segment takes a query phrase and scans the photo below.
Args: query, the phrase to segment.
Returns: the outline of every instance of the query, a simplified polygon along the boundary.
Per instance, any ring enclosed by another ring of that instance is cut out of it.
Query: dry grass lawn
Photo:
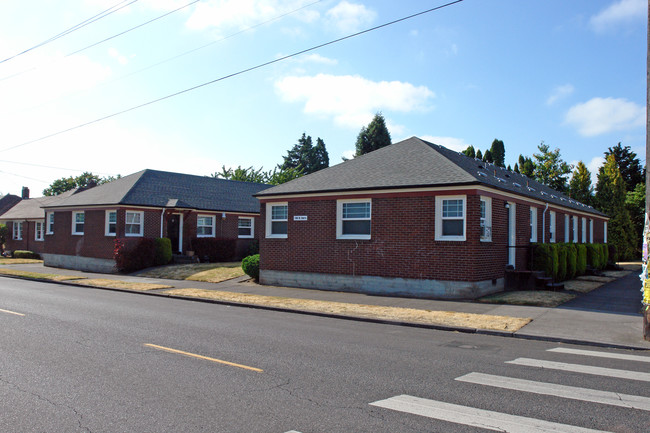
[[[565,290],[575,291],[582,293],[587,293],[603,285],[603,282],[593,281],[589,280],[575,279],[576,280],[564,281]]]
[[[165,294],[211,299],[235,303],[248,304],[295,310],[357,317],[399,321],[413,323],[460,327],[477,329],[515,332],[532,320],[528,318],[517,318],[505,316],[484,315],[443,311],[434,311],[405,308],[389,307],[311,300],[289,298],[197,289],[175,289],[165,291]]]
[[[22,264],[42,263],[44,261],[35,259],[30,259],[10,258],[0,257],[0,265]]]
[[[520,291],[504,292],[491,295],[478,299],[479,302],[501,304],[521,305],[547,307],[555,307],[576,297],[576,295],[567,293],[546,291],[538,290],[540,291]]]
[[[59,281],[80,280],[85,277],[74,276],[70,275],[64,275],[48,274],[32,272],[18,270],[6,269],[0,269],[0,274],[5,275],[15,276],[39,280],[55,281]]]
[[[160,267],[138,274],[138,276],[156,278],[198,281],[215,283],[238,277],[245,274],[241,268],[241,262],[228,262],[226,263],[205,263],[199,264],[169,265]]]
[[[160,289],[168,289],[174,286],[146,283],[140,283],[116,280],[108,279],[85,279],[74,282],[77,284],[88,286],[110,288],[131,290],[138,291],[144,291]]]

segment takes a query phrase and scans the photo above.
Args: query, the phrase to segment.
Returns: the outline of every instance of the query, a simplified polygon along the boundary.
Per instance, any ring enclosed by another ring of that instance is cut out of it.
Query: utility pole
[[[650,214],[650,174],[647,170],[648,166],[648,157],[650,154],[650,0],[648,0],[648,17],[647,44],[646,95],[646,182],[646,190],[645,213],[643,242],[644,250],[644,256],[643,271],[642,275],[644,300],[647,302],[647,292],[650,288],[647,287],[649,275],[648,274],[648,250],[650,242],[650,229],[648,221],[648,217]],[[650,341],[650,305],[644,303],[642,308],[643,312],[643,336],[645,340]]]

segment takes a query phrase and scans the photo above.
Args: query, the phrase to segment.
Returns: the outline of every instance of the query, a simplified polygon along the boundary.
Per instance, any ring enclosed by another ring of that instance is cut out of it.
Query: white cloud
[[[331,9],[326,12],[327,21],[330,26],[335,27],[340,33],[352,33],[361,30],[374,21],[377,15],[376,12],[361,4],[355,4],[344,0]]]
[[[595,136],[614,131],[628,130],[645,125],[645,108],[635,103],[622,98],[602,98],[596,97],[584,103],[578,104],[570,108],[565,117],[565,123],[569,124],[577,128],[579,133],[584,136]]]
[[[646,17],[648,5],[646,0],[619,0],[597,14],[591,17],[590,22],[593,28],[597,31],[604,31],[621,24],[627,24],[635,20]]]
[[[109,56],[113,58],[118,61],[118,63],[122,65],[126,65],[128,63],[128,59],[125,55],[120,54],[118,50],[114,48],[109,48],[108,52]]]
[[[463,151],[469,147],[469,144],[460,138],[436,136],[424,135],[419,137],[426,141],[443,146],[449,149],[459,152]]]
[[[546,105],[552,105],[559,100],[564,98],[568,96],[574,92],[574,87],[570,84],[567,84],[555,87],[553,91],[546,101]]]
[[[349,127],[357,128],[368,124],[376,112],[381,110],[404,112],[421,111],[431,108],[429,102],[436,95],[425,86],[415,86],[409,83],[394,81],[387,81],[375,82],[356,75],[337,76],[322,74],[314,76],[292,76],[276,81],[275,86],[276,90],[283,100],[289,102],[304,102],[304,113],[329,117],[332,116],[337,124]]]
[[[293,60],[299,63],[314,63],[328,65],[334,65],[338,64],[338,60],[325,57],[315,53],[312,54],[310,54],[299,56]],[[283,56],[278,56],[281,57]]]

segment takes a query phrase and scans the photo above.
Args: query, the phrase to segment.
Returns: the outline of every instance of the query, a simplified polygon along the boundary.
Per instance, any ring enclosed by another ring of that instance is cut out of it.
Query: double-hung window
[[[577,216],[573,216],[572,218],[573,224],[573,243],[577,243],[579,242],[578,227],[579,221]]]
[[[239,217],[238,222],[238,238],[254,238],[254,218],[250,217]]]
[[[143,235],[143,211],[125,211],[125,236],[131,236],[135,237]]]
[[[487,197],[480,197],[480,241],[491,241],[491,222],[492,214],[491,203],[492,205],[491,198]]]
[[[54,212],[50,212],[46,213],[46,234],[53,234],[54,232]]]
[[[466,196],[436,196],[436,215],[435,240],[466,241]]]
[[[550,211],[549,215],[550,215],[549,228],[550,242],[555,244],[556,240],[556,212],[554,211]]]
[[[537,242],[537,208],[531,206],[530,209],[530,242]]]
[[[587,225],[586,223],[587,221],[585,217],[582,217],[582,224],[581,228],[582,234],[582,243],[586,243],[587,241]]]
[[[367,240],[371,238],[371,199],[356,199],[352,200],[337,200],[337,239],[354,239]]]
[[[266,238],[287,238],[288,232],[288,203],[267,203],[266,208]]]
[[[591,219],[589,221],[589,243],[593,243],[594,241],[594,221],[595,220]]]
[[[607,233],[608,226],[607,228],[608,224],[607,221],[604,221],[603,224],[603,243],[607,244],[607,237],[608,231]]]
[[[567,243],[571,242],[570,241],[570,219],[569,215],[565,215],[565,225],[564,232],[565,238],[564,242]]]
[[[38,241],[43,241],[44,239],[44,222],[40,221],[36,221],[38,222],[35,222],[35,240]]]
[[[215,237],[215,217],[211,215],[198,215],[197,220],[197,237]]]
[[[23,222],[18,221],[14,221],[13,224],[13,237],[12,235],[13,240],[22,240],[23,234]]]
[[[117,220],[117,210],[107,210],[105,213],[105,236],[116,236]]]
[[[72,235],[83,235],[84,233],[85,215],[83,211],[78,212],[72,212]]]

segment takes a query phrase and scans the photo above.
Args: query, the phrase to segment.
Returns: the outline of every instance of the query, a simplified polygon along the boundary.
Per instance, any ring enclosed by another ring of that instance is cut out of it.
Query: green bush
[[[577,244],[576,247],[577,251],[576,274],[578,276],[584,275],[586,271],[587,261],[587,249],[585,244]]]
[[[113,256],[116,263],[116,267],[120,272],[129,273],[154,266],[155,260],[156,241],[152,238],[141,238],[136,242],[126,239],[121,239],[117,238],[115,242],[114,252]]]
[[[566,279],[569,280],[573,279],[577,273],[577,252],[576,245],[571,243],[563,244],[567,251],[567,270]]]
[[[609,259],[609,250],[607,244],[600,244],[600,245],[602,252],[602,269],[603,269],[607,266]]]
[[[168,264],[172,258],[172,251],[171,240],[168,238],[155,238],[155,251],[154,266],[160,266]]]
[[[601,269],[602,255],[602,251],[599,244],[586,244],[587,262],[587,266],[590,266],[595,269]]]
[[[532,270],[543,271],[548,277],[557,278],[558,270],[558,252],[557,245],[553,244],[534,244],[533,259]]]
[[[193,238],[191,241],[192,250],[194,250],[196,256],[202,261],[207,261],[211,263],[232,261],[234,259],[236,251],[236,239],[224,238]]]
[[[259,265],[260,255],[256,254],[247,257],[243,259],[242,264],[242,268],[245,273],[251,277],[258,281],[259,277]]]
[[[557,244],[558,258],[558,266],[557,281],[564,281],[567,276],[567,258],[568,250],[565,244]]]
[[[21,250],[16,250],[12,252],[12,257],[14,258],[27,259],[40,259],[40,255],[31,251]]]
[[[618,253],[617,248],[615,245],[611,244],[607,244],[608,246],[608,263],[612,263],[616,264],[618,261]]]
[[[257,239],[253,239],[249,245],[248,249],[248,253],[247,256],[258,254],[259,254],[259,242]]]

